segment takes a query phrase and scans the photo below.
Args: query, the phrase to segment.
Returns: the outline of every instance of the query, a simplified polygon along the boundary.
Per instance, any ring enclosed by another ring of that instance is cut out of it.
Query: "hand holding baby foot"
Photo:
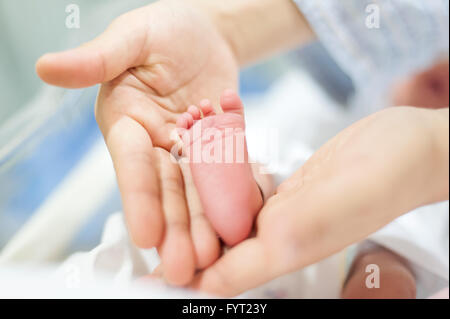
[[[180,255],[186,255],[183,260],[193,263],[188,252],[193,250],[195,255],[196,269],[204,269],[217,260],[222,250],[218,236],[228,245],[234,245],[248,237],[253,226],[253,222],[263,203],[262,196],[254,177],[249,163],[245,140],[245,127],[242,102],[234,91],[228,90],[221,95],[220,103],[223,114],[215,114],[211,103],[208,99],[200,102],[199,107],[190,106],[186,112],[179,116],[177,123],[178,132],[184,140],[183,151],[189,159],[183,158],[179,163],[183,174],[185,187],[177,183],[162,182],[164,186],[172,184],[170,189],[180,196],[184,191],[188,208],[171,203],[174,197],[166,202],[165,212],[167,229],[163,243],[159,250],[162,257],[162,263],[152,275],[173,278],[183,273],[182,267],[186,267],[186,263],[179,263]],[[163,180],[179,181],[176,177],[178,170],[176,163],[167,164],[163,161],[159,161]],[[173,148],[173,159],[179,155],[177,148]],[[190,230],[190,241],[187,237],[185,229]],[[261,184],[269,184],[266,180],[260,179]],[[169,154],[160,153],[164,159]],[[187,243],[192,242],[191,247]]]
[[[182,254],[177,254],[178,248],[192,245],[188,224],[189,216],[181,217],[184,222],[173,221],[168,210],[186,205],[185,197],[172,194],[178,192],[184,194],[183,179],[171,162],[168,152],[173,145],[170,136],[178,116],[186,110],[188,105],[196,103],[205,97],[216,100],[224,88],[237,88],[238,67],[235,56],[228,42],[203,9],[188,2],[167,0],[157,2],[127,13],[116,19],[103,34],[91,42],[69,51],[47,54],[37,61],[37,72],[42,79],[51,84],[69,88],[81,88],[101,83],[96,108],[96,117],[114,163],[128,229],[134,242],[141,248],[162,247],[162,259],[164,264],[185,265],[176,271],[169,270],[165,272],[166,279],[173,284],[185,284],[191,280],[196,268],[211,264],[217,257],[215,245],[197,246],[199,251],[186,249]],[[169,171],[169,179],[161,177]],[[180,210],[180,215],[186,214],[185,210]],[[194,222],[199,226],[206,223]]]
[[[230,249],[214,264],[195,277],[192,287],[223,296],[233,296],[283,275],[319,261],[366,237],[399,216],[417,207],[448,199],[449,193],[448,179],[449,175],[448,156],[449,116],[448,109],[436,111],[405,107],[388,109],[370,116],[352,125],[327,143],[308,160],[306,164],[278,188],[277,194],[268,199],[258,216],[256,237],[244,241]]]
[[[184,151],[190,165],[194,182],[199,194],[204,211],[214,229],[228,246],[233,246],[248,237],[253,227],[253,221],[263,204],[261,192],[254,178],[248,158],[245,136],[245,126],[242,102],[235,92],[228,90],[222,94],[220,101],[223,114],[215,114],[209,100],[202,101],[199,108],[192,106],[177,120],[177,126],[184,143]]]

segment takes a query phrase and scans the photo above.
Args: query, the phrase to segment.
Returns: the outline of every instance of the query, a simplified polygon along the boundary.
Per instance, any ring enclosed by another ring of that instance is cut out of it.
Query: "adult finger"
[[[159,179],[155,166],[157,159],[149,134],[139,123],[129,117],[123,115],[113,120],[106,130],[103,126],[103,133],[114,164],[120,190],[121,190],[122,202],[130,234],[134,242],[139,246],[143,248],[149,248],[157,246],[161,241],[164,229],[164,220],[161,209]]]
[[[145,56],[145,42],[147,35],[147,21],[144,10],[134,10],[123,15],[118,18],[99,36],[95,39],[79,47],[66,51],[46,54],[37,61],[36,68],[37,72],[41,79],[50,84],[70,88],[77,88],[86,87],[111,80],[119,75],[129,68],[140,64]]]
[[[157,169],[159,172],[159,177],[161,188],[161,194],[162,208],[165,218],[165,232],[162,244],[159,248],[162,263],[163,275],[167,282],[174,285],[184,285],[188,283],[192,280],[195,270],[195,258],[194,249],[190,235],[188,211],[185,196],[183,178],[178,164],[171,159],[171,155],[165,150],[157,148],[155,151],[158,157]]]
[[[270,256],[266,247],[259,238],[253,238],[245,241],[232,248],[227,252],[215,263],[210,267],[198,274],[191,285],[192,288],[202,290],[212,294],[227,297],[235,296],[245,291],[250,288],[258,286],[275,277],[271,267]]]

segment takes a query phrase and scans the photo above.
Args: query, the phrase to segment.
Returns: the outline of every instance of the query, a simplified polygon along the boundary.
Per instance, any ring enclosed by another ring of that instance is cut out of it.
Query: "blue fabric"
[[[448,58],[449,38],[449,0],[294,0],[310,24],[319,39],[339,65],[352,79],[356,88],[371,86],[374,90],[388,87],[398,78],[407,76],[422,69],[427,68],[439,58]],[[379,27],[374,27],[373,18],[376,13],[375,9],[379,12]]]

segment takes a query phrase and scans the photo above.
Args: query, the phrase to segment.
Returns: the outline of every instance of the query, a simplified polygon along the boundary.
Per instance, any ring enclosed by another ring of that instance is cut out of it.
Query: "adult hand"
[[[436,111],[405,107],[398,107],[385,110],[360,121],[345,130],[327,143],[302,167],[289,179],[280,186],[276,195],[270,198],[258,217],[256,237],[245,241],[231,249],[214,264],[196,277],[192,286],[219,295],[232,296],[255,287],[279,276],[299,269],[327,257],[351,244],[361,240],[399,216],[419,206],[447,199],[449,192],[449,116],[448,109]]]
[[[69,88],[80,88],[102,83],[99,93],[96,108],[96,117],[113,160],[122,197],[123,206],[131,236],[137,245],[144,248],[157,246],[160,251],[166,279],[172,284],[185,284],[192,279],[196,267],[202,268],[212,263],[219,255],[219,242],[200,210],[188,216],[183,187],[183,180],[178,165],[172,163],[168,152],[173,144],[169,135],[174,128],[177,116],[193,104],[197,105],[205,97],[215,102],[226,88],[237,89],[238,75],[238,64],[228,43],[217,30],[206,13],[184,1],[166,0],[126,13],[115,20],[104,33],[94,40],[78,48],[60,53],[45,54],[37,63],[37,72],[42,79],[51,84]]]

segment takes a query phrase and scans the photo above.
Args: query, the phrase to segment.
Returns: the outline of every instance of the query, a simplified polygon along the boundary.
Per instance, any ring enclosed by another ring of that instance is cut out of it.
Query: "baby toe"
[[[201,116],[201,112],[200,112],[199,108],[195,107],[197,106],[191,105],[188,109],[188,114],[189,112],[192,116],[194,120],[195,122],[195,120],[199,120]]]
[[[209,116],[214,114],[214,112],[212,104],[210,100],[206,99],[200,102],[200,107],[202,111],[204,117]]]
[[[184,113],[183,113],[182,117],[186,120],[187,124],[187,128],[189,128],[193,125],[194,121],[194,119],[193,117],[190,113],[186,112]]]
[[[243,104],[239,96],[235,91],[231,90],[225,90],[221,96],[220,100],[220,104],[222,108],[222,110],[226,113],[235,113],[241,115],[243,115]]]

